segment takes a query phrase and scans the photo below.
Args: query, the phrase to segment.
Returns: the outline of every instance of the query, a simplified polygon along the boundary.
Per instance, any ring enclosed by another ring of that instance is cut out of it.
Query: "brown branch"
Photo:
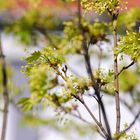
[[[83,118],[78,110],[77,111],[79,115],[78,115],[71,113],[69,114],[84,122],[90,125],[91,127],[92,125],[92,124]],[[100,131],[97,127],[97,132],[104,138],[106,138],[104,134],[103,135],[101,131],[100,133]]]
[[[5,140],[6,138],[5,139],[6,135],[7,124],[8,118],[8,114],[9,100],[8,85],[8,81],[6,69],[6,64],[5,57],[3,53],[1,41],[1,34],[0,36],[0,57],[1,65],[2,69],[1,67],[2,73],[2,78],[3,92],[3,98],[4,102],[3,115],[2,129],[1,136],[1,140]]]
[[[81,20],[82,18],[81,13],[81,9],[80,0],[77,0],[78,12],[79,30],[80,30],[83,37],[82,48],[83,46],[84,56],[85,62],[88,75],[91,79],[93,83],[93,86],[92,86],[95,91],[95,95],[96,95],[100,104],[104,120],[108,135],[107,136],[107,140],[111,140],[112,139],[110,128],[107,117],[104,105],[101,99],[100,94],[99,86],[98,81],[97,83],[92,72],[92,70],[90,62],[90,57],[88,52],[88,48],[86,43],[86,39],[85,32],[84,32]]]
[[[127,132],[130,128],[131,130],[131,128],[135,123],[139,117],[140,115],[140,109],[134,119],[127,128],[120,132],[122,133]]]
[[[135,64],[135,61],[132,61],[129,65],[125,66],[117,73],[117,77],[125,70],[129,68],[130,67]]]
[[[100,122],[98,122],[98,121],[91,111],[90,110],[86,104],[83,99],[81,99],[74,95],[72,95],[74,98],[80,101],[80,103],[82,103],[93,119],[96,123],[98,127],[99,127],[106,137],[108,137],[108,135]],[[59,70],[55,68],[54,70],[59,74],[64,81],[67,81],[66,77],[63,76],[61,72],[59,72]],[[79,118],[85,122],[88,122],[82,118]],[[64,109],[62,106],[61,108],[64,110]],[[78,116],[74,116],[77,117],[78,119]]]
[[[105,129],[104,129],[102,125],[96,118],[87,105],[84,101],[82,98],[82,100],[76,96],[74,96],[86,109],[90,115],[97,125],[101,130],[106,137],[107,139],[108,135],[109,134],[107,134]]]
[[[117,137],[115,137],[115,140],[119,139],[123,134],[130,130],[137,120],[139,118],[140,114],[140,110],[139,110],[133,121],[132,121],[128,127],[121,131]]]
[[[101,107],[99,103],[98,102],[99,110],[99,122],[102,123],[101,114]]]
[[[101,116],[101,108],[100,103],[95,95],[89,95],[92,97],[96,100],[98,104],[99,114],[99,122],[102,123]],[[101,98],[103,97],[102,95]]]
[[[71,112],[66,112],[68,111],[64,108],[66,107],[60,106],[61,109],[66,113],[67,113],[72,116],[76,118],[89,125],[93,128],[94,127],[95,128],[92,123],[89,122],[82,117],[80,113],[80,115],[77,115]],[[105,138],[104,133],[103,135],[101,131],[100,133],[100,131],[97,127],[97,132],[104,138]],[[77,99],[77,98],[76,97],[76,99]]]
[[[82,103],[93,119],[96,123],[98,127],[99,127],[106,137],[108,137],[108,135],[100,122],[98,122],[98,121],[91,111],[90,110],[86,104],[83,99],[81,99],[78,97],[74,95],[72,95],[74,98],[80,101],[80,103]],[[56,71],[58,75],[60,75],[62,79],[66,82],[67,80],[67,78],[63,76],[61,72],[55,67],[53,67],[55,71]],[[68,111],[65,111],[65,110],[61,105],[61,108],[66,112]],[[86,120],[84,120],[81,118],[84,122]],[[44,58],[44,57],[43,56],[43,58]]]
[[[120,125],[121,117],[120,108],[120,104],[119,89],[119,79],[117,75],[118,73],[118,63],[117,56],[114,52],[114,81],[115,93],[115,97],[116,103],[115,101],[116,105],[116,133],[119,134],[120,130]],[[117,45],[117,28],[115,24],[114,29],[114,49],[116,49]],[[113,25],[116,21],[117,20],[113,20]]]
[[[87,65],[88,75],[89,73],[92,80],[93,81],[94,81],[94,76],[93,76],[91,68],[90,59],[89,57],[87,48],[84,50],[87,51],[84,56],[85,56],[85,59],[87,63]],[[93,119],[94,117],[94,119],[97,124],[98,127],[99,125],[99,127],[108,139],[109,140],[110,140],[110,136],[112,135],[108,134],[110,135],[107,134],[101,123],[100,124],[91,112],[87,107],[84,103],[84,105],[90,114]],[[60,71],[55,67],[52,66],[57,73],[59,75],[63,78],[61,79],[65,79],[63,80],[66,81],[66,77],[64,77]],[[105,114],[105,110],[103,109],[103,114]],[[103,104],[102,105],[102,109],[103,107],[104,108]],[[86,41],[82,42],[85,43],[85,42]],[[87,44],[83,45],[86,46],[86,45]],[[96,82],[93,82],[93,84],[94,83]],[[106,116],[105,118],[107,118]],[[110,129],[109,132],[110,133]]]

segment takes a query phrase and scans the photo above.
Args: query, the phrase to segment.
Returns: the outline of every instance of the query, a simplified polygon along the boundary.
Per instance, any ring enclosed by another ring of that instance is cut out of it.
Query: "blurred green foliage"
[[[120,29],[124,31],[126,30],[131,31],[132,31],[137,24],[138,23],[140,23],[140,9],[136,8],[131,8],[133,9],[128,10],[130,11],[122,12],[118,18],[117,23],[119,27],[121,26],[124,27]]]
[[[125,9],[125,5],[119,0],[106,0],[105,2],[102,0],[90,1],[86,0],[82,0],[81,4],[86,12],[92,12],[92,9],[99,14],[106,12],[115,20],[112,25],[112,21],[105,23],[107,22],[96,21],[92,22],[81,16],[81,25],[79,25],[78,18],[73,18],[69,20],[64,22],[63,27],[63,31],[57,32],[63,21],[60,17],[56,16],[49,11],[48,7],[44,6],[38,9],[38,8],[33,7],[29,9],[19,18],[14,21],[7,26],[6,25],[5,31],[8,33],[13,33],[24,43],[29,45],[30,44],[38,41],[41,35],[45,38],[44,44],[44,48],[38,51],[33,52],[29,56],[25,57],[26,64],[21,70],[29,77],[30,95],[31,96],[22,98],[17,104],[26,112],[32,112],[36,107],[40,106],[45,108],[49,106],[57,110],[62,111],[66,114],[70,114],[72,112],[77,110],[78,104],[75,98],[79,95],[84,95],[89,92],[91,88],[94,84],[90,79],[85,76],[80,77],[76,75],[69,73],[69,70],[67,66],[67,56],[72,55],[83,56],[84,52],[82,48],[84,41],[88,47],[93,50],[93,56],[96,56],[95,46],[99,46],[100,52],[97,59],[106,60],[102,56],[106,54],[110,60],[109,52],[105,53],[106,48],[104,47],[101,51],[100,45],[106,43],[111,49],[111,55],[115,55],[119,56],[123,54],[128,55],[132,60],[136,62],[140,60],[140,35],[139,31],[135,31],[135,28],[139,21],[140,17],[140,9],[133,9],[129,11],[125,12],[119,14],[119,10]],[[115,72],[110,68],[104,69],[100,68],[94,68],[94,73],[95,79],[99,82],[101,90],[104,94],[113,95],[114,97],[114,80]],[[136,71],[130,70],[131,71],[126,70],[121,73],[119,78],[121,92],[125,93],[130,93],[135,91],[139,83],[139,76],[138,67],[135,66]],[[28,115],[24,121],[31,123],[32,125],[47,124],[54,125],[54,122],[51,120],[42,120],[39,118]],[[113,34],[114,23],[118,30],[118,45],[114,51],[112,48],[111,39],[108,37]],[[81,134],[85,133],[81,127],[80,127]],[[124,138],[128,139],[130,135],[125,135]],[[134,93],[136,96],[139,95],[139,91]],[[122,33],[122,27],[125,30]],[[79,129],[76,125],[75,128]],[[133,140],[133,136],[131,134]]]
[[[116,52],[117,54],[122,53],[126,54],[130,56],[132,60],[137,61],[139,59],[140,55],[140,33],[138,32],[139,33],[133,32],[127,32],[127,35],[122,37],[121,39],[120,37],[120,41],[117,50],[116,48]]]
[[[55,16],[49,12],[50,8],[49,10],[46,6],[44,6],[40,9],[34,8],[29,9],[18,19],[9,24],[5,27],[5,31],[8,33],[11,32],[15,34],[19,39],[20,40],[24,43],[28,45],[32,43],[36,43],[39,37],[39,32],[43,34],[45,34],[47,30],[47,32],[54,31],[60,24],[61,19],[57,17],[53,17]]]

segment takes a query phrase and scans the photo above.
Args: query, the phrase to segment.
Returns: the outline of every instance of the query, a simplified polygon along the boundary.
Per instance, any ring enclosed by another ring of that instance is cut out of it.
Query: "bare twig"
[[[2,78],[3,90],[3,98],[4,102],[3,115],[2,130],[1,136],[1,140],[5,140],[6,134],[7,125],[8,115],[9,100],[8,87],[8,83],[7,79],[8,80],[7,78],[6,65],[5,57],[3,53],[1,41],[1,34],[0,37],[0,55],[1,65],[2,69],[1,67],[2,72],[2,76],[3,80]]]
[[[102,123],[101,116],[101,108],[100,103],[98,103],[99,109],[99,122]]]
[[[108,134],[107,134],[105,129],[104,129],[102,125],[96,118],[87,105],[84,101],[85,100],[82,100],[76,96],[74,96],[79,102],[83,104],[83,105],[86,109],[90,115],[97,125],[99,127],[106,137],[108,137]]]
[[[99,122],[102,123],[101,116],[101,108],[100,103],[95,95],[89,95],[92,97],[98,102],[99,115]],[[103,97],[102,95],[101,98]]]
[[[129,68],[130,67],[135,64],[135,61],[132,61],[129,65],[125,66],[117,73],[117,77],[125,70]]]
[[[114,140],[118,140],[123,134],[130,130],[137,120],[139,118],[140,114],[140,110],[139,110],[134,119],[127,128],[126,128],[119,133],[119,135],[117,135],[117,138],[116,136]]]
[[[92,126],[92,124],[80,116],[76,115],[76,114],[71,113],[69,114],[80,120],[86,123],[91,126]],[[104,133],[103,135],[97,127],[97,132],[104,138],[105,138]]]
[[[121,134],[125,132],[126,132],[131,129],[131,128],[135,123],[139,117],[140,115],[140,109],[134,119],[127,128],[120,132]]]
[[[95,128],[95,126],[91,123],[84,119],[81,115],[82,114],[78,115],[74,114],[75,113],[65,111],[65,108],[62,106],[60,106],[63,111],[76,118],[89,125],[93,128]],[[104,138],[105,138],[104,133],[103,135],[101,131],[100,133],[100,131],[97,127],[97,132]],[[78,112],[78,114],[79,114],[79,113]]]

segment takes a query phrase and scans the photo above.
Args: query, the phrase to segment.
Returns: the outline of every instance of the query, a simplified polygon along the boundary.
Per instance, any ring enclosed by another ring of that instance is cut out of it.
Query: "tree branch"
[[[125,66],[117,73],[117,77],[125,70],[129,68],[130,67],[135,64],[135,61],[132,61],[129,65]]]
[[[93,129],[93,127],[96,128],[92,125],[94,124],[92,124],[86,120],[80,115],[77,115],[71,112],[67,112],[63,106],[60,106],[60,107],[64,112],[69,114],[69,115],[73,116],[78,119],[85,123],[86,123],[92,127]],[[103,135],[102,132],[101,133],[98,127],[97,129],[97,131],[104,139],[105,137],[104,133]],[[77,98],[76,97],[76,99],[77,99]]]
[[[133,121],[132,121],[128,127],[121,131],[117,137],[115,137],[115,140],[119,139],[121,136],[123,134],[130,130],[137,120],[139,118],[140,114],[140,110],[139,110]]]
[[[99,127],[106,137],[109,137],[105,130],[100,122],[98,122],[98,121],[91,111],[90,110],[86,104],[83,99],[81,99],[75,95],[72,95],[74,98],[80,101],[80,103],[82,103],[93,119],[96,123],[98,127]],[[56,68],[53,67],[54,69],[58,74],[59,75],[60,75],[62,79],[66,82],[67,80],[67,78],[63,76],[61,72]],[[66,112],[64,108],[61,106],[62,109]],[[83,120],[81,117],[81,120],[85,121],[87,120]],[[108,140],[110,140],[109,138]]]
[[[119,89],[119,79],[117,75],[118,73],[118,63],[117,56],[114,52],[114,83],[115,93],[115,97],[116,103],[115,101],[116,105],[116,133],[119,134],[120,130],[120,125],[121,117],[120,108],[120,104]],[[113,29],[114,27],[114,36],[113,34],[114,38],[113,36],[114,40],[114,49],[116,49],[117,45],[117,29],[116,25],[114,25]],[[113,19],[113,24],[117,24],[116,23],[116,18],[114,21]]]
[[[77,0],[78,12],[79,30],[80,30],[83,37],[82,48],[83,46],[84,55],[86,66],[87,72],[93,83],[93,86],[92,86],[95,91],[95,95],[97,96],[98,100],[100,103],[101,108],[104,120],[108,135],[107,136],[107,140],[111,140],[112,138],[110,128],[107,117],[104,105],[101,99],[100,94],[98,81],[97,83],[92,72],[92,70],[90,62],[90,58],[88,52],[88,48],[86,44],[86,37],[83,29],[81,20],[82,16],[81,15],[81,11],[80,0]]]
[[[80,120],[86,123],[91,126],[92,126],[91,123],[86,120],[80,116],[79,116],[75,114],[71,113],[69,114]],[[97,132],[104,138],[105,138],[104,133],[103,135],[97,127]]]
[[[2,129],[1,136],[1,140],[5,140],[6,134],[7,125],[8,115],[9,100],[8,85],[8,81],[6,69],[6,64],[5,57],[3,53],[1,39],[1,33],[0,36],[0,57],[1,65],[2,69],[1,67],[2,73],[2,78],[3,92],[3,98],[4,102],[3,115]]]
[[[135,123],[139,117],[140,115],[140,109],[134,119],[127,128],[120,132],[122,133],[127,132],[130,128],[131,130],[131,128]]]
[[[82,100],[76,96],[74,96],[79,102],[83,104],[83,105],[86,109],[90,115],[97,125],[99,127],[106,137],[108,137],[108,134],[107,134],[105,129],[103,127],[101,123],[99,122],[98,121],[96,118],[87,105],[84,101],[85,100]]]

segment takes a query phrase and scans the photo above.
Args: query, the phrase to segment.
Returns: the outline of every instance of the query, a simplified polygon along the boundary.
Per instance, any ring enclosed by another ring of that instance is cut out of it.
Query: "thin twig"
[[[97,126],[99,126],[99,127],[106,137],[108,137],[108,135],[102,125],[101,122],[98,122],[93,114],[88,107],[85,102],[83,104],[86,109],[89,113],[95,122],[96,122]]]
[[[90,115],[97,125],[99,127],[106,137],[108,137],[108,135],[102,125],[96,118],[87,105],[84,101],[82,98],[82,100],[76,96],[74,96],[79,102],[83,104],[83,105],[86,109]]]
[[[133,112],[133,107],[127,103],[127,102],[122,99],[120,99],[121,103],[125,105],[125,106],[132,114],[132,115],[136,116],[136,114],[134,110]],[[138,118],[139,124],[140,122],[140,118]],[[135,104],[132,105],[135,106]]]
[[[139,117],[140,115],[140,109],[134,119],[127,128],[120,132],[122,133],[126,132],[131,129],[131,128],[135,123]]]
[[[5,57],[3,53],[1,41],[1,33],[0,36],[0,56],[2,73],[2,76],[3,80],[2,78],[3,90],[3,98],[4,102],[3,115],[2,130],[1,136],[1,140],[5,140],[6,138],[7,120],[8,122],[8,114],[9,100],[8,85],[8,81],[6,69],[6,64]]]
[[[84,119],[80,114],[80,116],[75,114],[71,112],[69,112],[65,109],[66,108],[61,105],[60,107],[64,112],[69,114],[70,115],[71,115],[80,120],[84,122],[85,123],[86,123],[91,126],[93,127],[93,124]],[[106,134],[102,134],[98,128],[97,127],[97,133],[98,131],[100,135],[104,138],[106,137],[104,135]],[[77,99],[77,98],[76,97],[76,99]],[[80,100],[79,99],[79,101],[80,101]],[[92,115],[92,112],[91,113]],[[93,116],[94,116],[94,115],[93,114]],[[94,128],[95,128],[95,127],[94,126]],[[100,128],[100,127],[99,126],[99,128]]]
[[[101,108],[100,103],[95,95],[89,95],[92,97],[96,100],[98,104],[99,114],[99,121],[102,125],[101,116]]]
[[[117,77],[125,70],[129,68],[130,67],[135,64],[135,61],[132,61],[129,65],[125,66],[117,73]]]
[[[69,114],[84,122],[91,126],[92,126],[92,124],[83,118],[82,119],[81,115],[79,116],[75,114],[71,113]],[[105,138],[104,133],[103,135],[97,127],[97,132],[104,138]]]
[[[98,69],[99,71],[101,66],[102,54],[103,56],[102,51],[103,51],[100,45],[98,45],[99,51],[100,51],[99,56],[99,60]]]
[[[115,140],[118,140],[122,135],[123,134],[130,130],[133,126],[139,117],[140,115],[140,110],[139,110],[133,121],[132,121],[128,127],[121,131],[117,137],[115,137]]]

